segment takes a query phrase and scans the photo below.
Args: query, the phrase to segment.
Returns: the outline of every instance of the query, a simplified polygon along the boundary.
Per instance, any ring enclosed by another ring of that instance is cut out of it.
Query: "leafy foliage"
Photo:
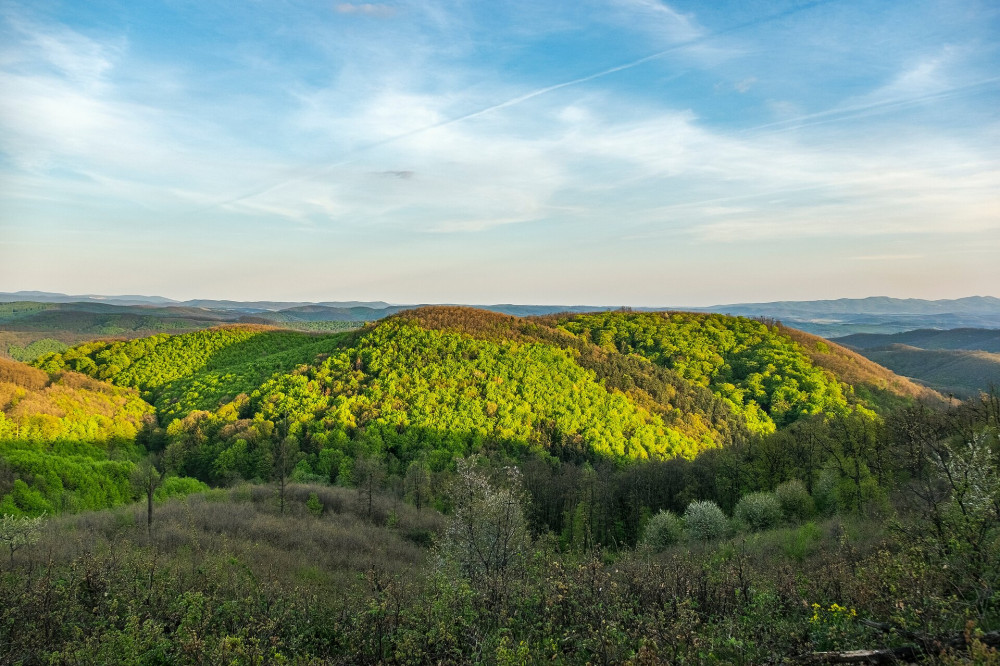
[[[786,520],[795,521],[804,520],[812,516],[815,512],[815,503],[804,484],[798,479],[792,479],[777,486],[775,494],[779,502],[782,513]]]
[[[275,330],[258,326],[228,326],[180,335],[161,334],[135,340],[86,343],[59,354],[51,354],[38,359],[36,365],[50,372],[69,368],[118,385],[136,388],[149,395],[173,381],[187,377],[204,370],[210,371],[243,364],[250,360],[293,349],[313,339],[302,333]]]
[[[559,326],[570,333],[587,337],[599,346],[625,354],[638,354],[673,370],[684,378],[707,387],[725,399],[737,413],[743,415],[750,430],[759,433],[773,432],[777,426],[787,425],[800,418],[819,413],[846,413],[848,404],[836,379],[815,366],[788,337],[758,321],[742,318],[711,314],[667,313],[627,313],[619,312],[578,315],[555,319]]]
[[[58,353],[67,350],[68,346],[60,341],[49,338],[44,338],[32,342],[24,347],[16,345],[10,345],[7,350],[9,355],[15,360],[23,362],[30,362],[41,356],[51,353]]]

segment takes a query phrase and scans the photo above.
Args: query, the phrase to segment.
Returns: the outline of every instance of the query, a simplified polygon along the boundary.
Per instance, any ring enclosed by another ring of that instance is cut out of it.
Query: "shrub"
[[[660,552],[670,546],[679,542],[683,536],[684,524],[680,517],[669,511],[661,511],[655,515],[647,523],[643,537],[643,543],[650,547],[655,552]]]
[[[707,541],[715,539],[724,535],[727,525],[727,518],[718,505],[711,501],[695,501],[688,505],[684,515],[684,522],[688,536],[693,540]]]
[[[778,486],[774,491],[781,506],[782,512],[786,520],[797,521],[807,519],[815,513],[816,509],[814,500],[809,494],[804,484],[799,479],[793,479]]]
[[[163,501],[171,497],[183,496],[195,493],[205,492],[210,489],[206,484],[196,479],[188,477],[178,477],[174,476],[165,478],[162,483],[154,492],[154,498],[158,501]]]
[[[774,527],[782,520],[782,509],[778,498],[775,493],[763,492],[757,492],[743,496],[738,502],[734,510],[734,519],[740,526],[752,531],[763,531]]]
[[[324,506],[315,492],[311,492],[306,502],[306,506],[311,514],[317,517],[321,516],[324,510]]]
[[[757,492],[746,495],[740,499],[734,510],[734,520],[751,531],[760,531],[772,528],[780,522],[782,517],[782,509],[778,498],[774,493],[762,492]]]

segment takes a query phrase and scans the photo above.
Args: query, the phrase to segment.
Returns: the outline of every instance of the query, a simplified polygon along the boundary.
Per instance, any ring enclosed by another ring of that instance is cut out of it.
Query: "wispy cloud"
[[[662,35],[669,42],[688,42],[702,37],[706,31],[696,21],[692,16],[680,13],[668,4],[659,0],[616,0],[616,4],[628,14],[630,20],[638,20],[645,29],[650,30]]]
[[[720,274],[754,266],[755,253],[796,248],[771,264],[810,262],[837,270],[826,250],[839,242],[851,246],[838,256],[866,275],[889,263],[903,273],[933,254],[928,248],[966,240],[975,248],[1000,232],[1000,129],[985,103],[999,83],[973,46],[926,45],[816,96],[804,93],[823,72],[799,72],[790,61],[781,72],[792,84],[778,86],[764,64],[779,58],[755,40],[765,24],[794,39],[796,19],[831,2],[806,3],[772,15],[688,14],[657,0],[618,0],[594,6],[585,28],[559,6],[531,3],[495,6],[512,32],[492,34],[476,6],[444,3],[327,4],[305,17],[270,15],[265,39],[219,43],[211,53],[225,65],[210,72],[199,60],[158,62],[133,31],[127,39],[39,18],[26,8],[7,16],[0,62],[0,140],[4,242],[29,246],[43,234],[121,240],[133,228],[167,248],[175,237],[217,249],[217,261],[235,271],[226,240],[238,239],[258,263],[306,264],[342,251],[357,254],[335,278],[353,286],[346,273],[393,255],[398,275],[426,276],[421,260],[475,266],[486,283],[507,281],[500,256],[523,261],[525,290],[542,277],[604,288],[604,284],[668,284],[667,272],[700,265]],[[390,17],[389,9],[406,21],[346,20]],[[288,41],[269,45],[275,31]]]

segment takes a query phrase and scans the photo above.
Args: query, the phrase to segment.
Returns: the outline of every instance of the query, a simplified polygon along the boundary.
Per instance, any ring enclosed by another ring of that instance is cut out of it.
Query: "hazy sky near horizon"
[[[243,299],[683,305],[884,295],[935,299],[1000,292],[1000,3],[981,1],[662,2],[658,0],[347,2],[316,0],[0,1],[0,289]]]

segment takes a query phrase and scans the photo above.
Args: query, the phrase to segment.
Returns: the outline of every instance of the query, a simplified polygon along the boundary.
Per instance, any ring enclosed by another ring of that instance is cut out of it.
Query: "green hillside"
[[[45,442],[68,440],[107,443],[129,443],[134,440],[145,416],[153,413],[152,407],[141,399],[137,392],[106,384],[74,372],[61,372],[52,374],[18,363],[0,359],[0,438],[15,437]]]
[[[0,363],[0,506],[5,534],[30,534],[6,554],[0,594],[17,599],[0,610],[0,661],[87,659],[104,664],[132,651],[155,664],[207,653],[211,661],[359,663],[405,662],[464,663],[482,652],[490,663],[546,663],[676,662],[675,636],[688,636],[693,663],[763,663],[776,654],[884,645],[882,626],[853,619],[883,618],[939,636],[971,635],[968,608],[982,602],[983,627],[996,626],[996,599],[983,600],[982,589],[997,589],[996,459],[999,419],[994,396],[934,411],[921,404],[927,392],[839,346],[768,322],[706,314],[617,312],[524,318],[462,308],[428,307],[398,314],[360,330],[324,336],[257,326],[229,326],[178,335],[89,343],[43,356],[35,364]],[[189,499],[44,520],[23,517],[115,507],[141,498],[149,462],[168,475],[158,495],[199,493]],[[53,606],[71,618],[50,626]],[[759,626],[777,627],[761,641]]]
[[[743,417],[752,432],[767,433],[803,417],[819,413],[847,413],[849,406],[838,380],[812,364],[809,358],[792,340],[758,321],[711,314],[672,313],[599,313],[556,317],[553,321],[559,328],[589,340],[603,348],[625,354],[637,354],[671,370],[692,383],[704,386],[727,401],[733,410]]]
[[[421,460],[435,470],[447,469],[456,459],[481,450],[519,459],[530,450],[581,461],[690,458],[704,450],[770,432],[816,414],[843,415],[880,406],[853,392],[786,333],[757,321],[712,314],[619,312],[524,318],[467,308],[426,307],[397,314],[358,332],[316,335],[257,326],[226,326],[173,336],[164,334],[136,340],[88,343],[39,358],[35,365],[50,373],[68,369],[138,391],[155,409],[161,429],[154,439],[172,470],[213,482],[269,478],[276,442],[291,435],[298,450],[296,473],[305,478],[350,480],[357,456],[375,456],[400,475],[412,461]],[[897,390],[898,401],[913,400]]]
[[[133,500],[130,475],[136,463],[146,452],[135,440],[143,428],[155,422],[153,407],[141,399],[135,390],[114,386],[71,371],[63,371],[50,374],[20,363],[0,359],[0,514],[21,515],[104,508]],[[170,479],[161,489],[165,494],[204,487],[191,479]]]

